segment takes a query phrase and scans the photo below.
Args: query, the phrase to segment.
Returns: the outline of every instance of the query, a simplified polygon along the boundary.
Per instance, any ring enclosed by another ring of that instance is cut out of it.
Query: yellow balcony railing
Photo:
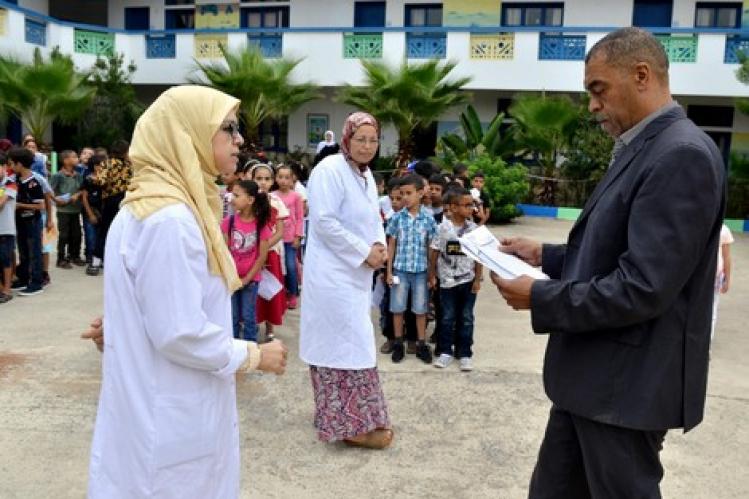
[[[488,60],[511,60],[514,56],[514,34],[507,33],[505,34],[471,34],[470,39],[470,55],[471,59]]]

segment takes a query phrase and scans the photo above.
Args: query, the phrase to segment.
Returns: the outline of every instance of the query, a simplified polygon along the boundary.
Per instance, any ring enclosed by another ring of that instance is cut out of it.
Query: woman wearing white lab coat
[[[282,373],[285,365],[285,348],[279,342],[261,346],[232,338],[230,295],[241,283],[218,227],[221,206],[213,179],[222,171],[234,171],[242,138],[239,134],[236,113],[240,101],[205,87],[185,86],[169,89],[155,101],[137,122],[130,153],[135,173],[120,212],[114,220],[108,235],[104,279],[104,338],[103,375],[90,461],[88,497],[105,499],[170,498],[237,498],[239,494],[239,440],[234,376],[237,371],[256,369]]]
[[[382,266],[386,260],[385,238],[374,179],[368,166],[378,149],[379,128],[375,119],[368,114],[359,112],[349,116],[344,126],[341,142],[342,153],[327,157],[315,167],[308,183],[309,234],[305,258],[305,278],[302,294],[300,356],[310,367],[315,403],[315,424],[321,441],[342,440],[350,444],[371,448],[385,448],[391,443],[393,435],[376,367],[375,339],[370,314],[373,270]]]

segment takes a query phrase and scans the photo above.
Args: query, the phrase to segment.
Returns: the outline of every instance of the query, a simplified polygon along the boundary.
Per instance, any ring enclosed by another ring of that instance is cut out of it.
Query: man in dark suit
[[[616,139],[612,163],[568,235],[567,245],[545,245],[523,238],[505,239],[503,249],[534,265],[541,265],[550,280],[534,280],[526,276],[511,280],[491,276],[507,303],[515,309],[530,309],[533,331],[549,335],[544,366],[544,387],[553,404],[530,487],[530,498],[660,498],[659,483],[664,473],[658,456],[668,428],[692,429],[702,420],[706,391],[712,296],[719,236],[725,206],[724,169],[720,154],[711,139],[694,125],[671,97],[668,80],[668,59],[660,43],[650,34],[637,28],[623,28],[606,36],[593,46],[586,59],[585,86],[590,95],[589,108],[604,129]]]

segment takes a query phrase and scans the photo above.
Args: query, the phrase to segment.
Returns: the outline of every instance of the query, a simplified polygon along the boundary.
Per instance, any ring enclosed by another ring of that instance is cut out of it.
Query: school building
[[[314,82],[324,88],[325,99],[307,104],[284,120],[263,126],[262,139],[266,149],[285,151],[300,147],[312,152],[324,129],[339,131],[350,108],[333,100],[338,88],[345,83],[357,84],[363,81],[359,58],[382,59],[394,64],[435,58],[458,61],[454,76],[470,75],[473,79],[467,86],[482,120],[490,121],[498,111],[505,110],[517,92],[540,92],[578,95],[583,92],[584,56],[588,48],[613,28],[633,25],[651,28],[663,42],[671,62],[671,89],[691,118],[714,138],[727,158],[731,151],[749,152],[749,119],[735,108],[735,97],[749,96],[749,87],[736,80],[737,51],[749,48],[749,1],[639,0],[570,0],[562,2],[537,1],[463,0],[426,1],[418,0],[358,1],[342,0],[265,0],[250,2],[218,0],[0,0],[0,52],[28,60],[38,46],[45,54],[55,46],[72,55],[78,68],[90,67],[98,55],[116,50],[138,66],[133,80],[139,97],[147,103],[168,86],[183,83],[195,70],[195,60],[220,59],[219,43],[236,50],[254,43],[268,59],[283,56],[304,58],[293,74],[297,80]],[[456,129],[460,108],[442,117],[433,135]],[[394,153],[396,136],[393,130],[384,130],[382,154]],[[8,134],[20,135],[20,125],[10,121]]]

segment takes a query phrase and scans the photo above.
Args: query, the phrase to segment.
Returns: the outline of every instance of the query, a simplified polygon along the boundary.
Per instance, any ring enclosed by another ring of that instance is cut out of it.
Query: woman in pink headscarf
[[[308,184],[309,215],[310,227],[305,260],[305,283],[302,294],[300,356],[310,367],[315,400],[315,424],[320,440],[327,442],[341,440],[351,445],[381,449],[390,445],[393,435],[377,370],[373,326],[370,316],[372,279],[374,270],[383,266],[386,260],[385,236],[380,216],[376,186],[369,165],[375,156],[379,145],[379,127],[377,121],[367,113],[357,112],[349,116],[344,126],[341,141],[341,153],[327,157],[314,169]]]

